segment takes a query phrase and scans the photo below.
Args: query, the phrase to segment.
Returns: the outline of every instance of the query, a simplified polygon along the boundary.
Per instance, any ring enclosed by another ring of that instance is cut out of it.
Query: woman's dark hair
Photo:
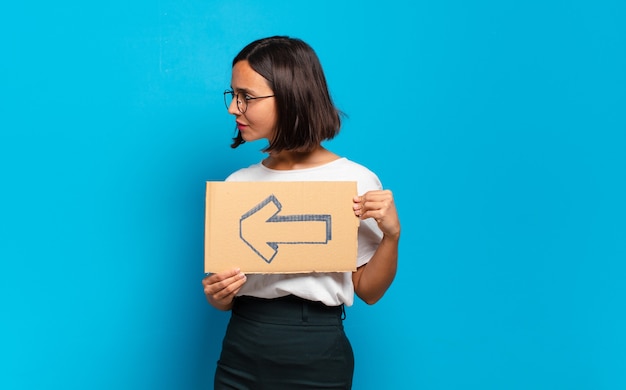
[[[341,126],[340,112],[334,105],[329,93],[325,76],[319,60],[313,49],[302,40],[285,36],[275,36],[257,40],[249,44],[233,59],[232,67],[240,61],[247,60],[251,68],[266,79],[275,96],[277,115],[276,135],[262,152],[289,150],[304,152],[311,151],[323,141],[332,139],[338,134]],[[245,142],[239,131],[230,147],[235,148]]]

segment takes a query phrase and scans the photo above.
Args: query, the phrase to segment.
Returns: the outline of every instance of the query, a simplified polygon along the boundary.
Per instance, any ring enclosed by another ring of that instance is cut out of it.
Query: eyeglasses
[[[232,90],[225,90],[224,93],[224,104],[228,110],[234,98],[236,99],[238,111],[242,114],[246,112],[248,107],[249,101],[259,99],[274,97],[275,95],[262,96],[258,97],[252,97],[242,92],[237,93]]]

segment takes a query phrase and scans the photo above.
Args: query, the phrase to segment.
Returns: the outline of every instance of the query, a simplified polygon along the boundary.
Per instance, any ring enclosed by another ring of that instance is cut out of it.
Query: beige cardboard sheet
[[[282,273],[339,272],[356,270],[358,219],[352,210],[352,199],[357,193],[356,182],[213,182],[206,183],[205,258],[205,272],[217,272],[240,267],[243,273]]]

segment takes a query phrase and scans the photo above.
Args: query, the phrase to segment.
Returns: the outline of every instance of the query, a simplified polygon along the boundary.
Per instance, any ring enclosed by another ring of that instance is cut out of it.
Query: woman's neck
[[[321,146],[310,152],[295,152],[291,151],[271,152],[267,158],[262,161],[263,165],[270,169],[281,170],[290,170],[310,168],[326,164],[338,159],[340,157]]]

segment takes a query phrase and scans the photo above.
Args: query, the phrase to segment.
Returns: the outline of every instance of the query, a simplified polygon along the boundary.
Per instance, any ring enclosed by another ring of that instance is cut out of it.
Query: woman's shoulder
[[[251,165],[247,167],[242,168],[230,174],[224,181],[253,181],[258,180],[258,174],[264,170],[263,164],[259,162]]]
[[[362,164],[345,157],[341,157],[335,161],[336,165],[335,168],[339,168],[352,171],[352,172],[370,175],[377,175],[366,166]]]
[[[356,180],[358,183],[360,192],[364,192],[368,190],[383,188],[378,175],[364,165],[344,157],[342,157],[334,162],[333,166],[331,168],[333,172],[333,176],[338,180]]]

